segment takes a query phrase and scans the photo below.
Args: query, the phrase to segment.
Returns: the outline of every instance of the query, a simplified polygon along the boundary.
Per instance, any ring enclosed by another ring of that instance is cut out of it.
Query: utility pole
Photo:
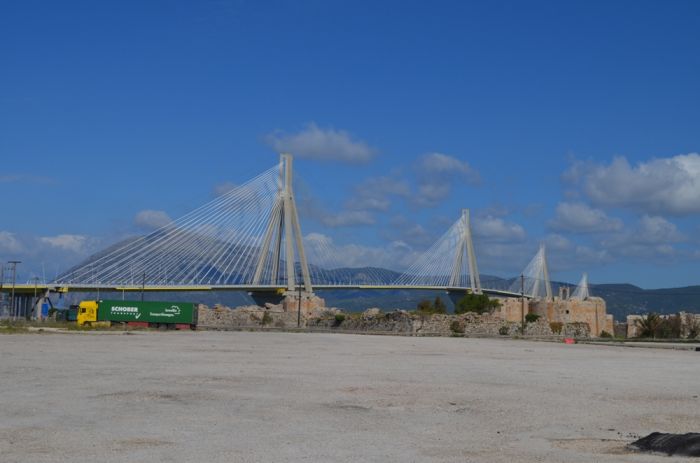
[[[3,310],[3,305],[5,301],[4,294],[2,291],[4,283],[4,276],[5,266],[3,263],[0,267],[0,315],[2,315],[4,308]]]
[[[146,274],[147,273],[143,272],[142,281],[141,296],[141,300],[143,303],[144,299],[145,283],[146,278]]]
[[[11,302],[11,312],[13,320],[16,319],[15,306],[15,296],[16,274],[16,268],[17,264],[21,263],[21,261],[8,261],[8,263],[12,265],[12,279]]]
[[[297,327],[300,328],[301,318],[301,309],[302,289],[302,279],[300,276],[298,279],[299,283],[298,288],[298,306]]]
[[[32,279],[34,283],[34,299],[33,310],[35,313],[36,319],[41,320],[42,318],[41,307],[38,307],[37,288],[39,277],[36,276],[32,278]]]
[[[521,285],[521,331],[524,336],[525,333],[525,307],[524,286],[524,276],[522,273],[520,277]]]

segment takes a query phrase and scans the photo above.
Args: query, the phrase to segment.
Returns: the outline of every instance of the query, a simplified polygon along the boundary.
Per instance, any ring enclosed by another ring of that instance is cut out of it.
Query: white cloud
[[[673,243],[683,241],[684,237],[678,230],[676,225],[662,217],[645,215],[640,219],[640,223],[637,231],[633,233],[633,239],[638,242],[649,243]]]
[[[622,257],[647,258],[661,257],[666,258],[676,255],[676,249],[673,245],[687,239],[678,229],[676,225],[661,217],[644,215],[633,229],[611,234],[601,242],[601,247],[607,250],[609,254]]]
[[[57,236],[43,237],[39,238],[39,241],[52,247],[71,252],[81,254],[85,253],[89,245],[89,237],[85,235],[69,234],[62,234]]]
[[[466,162],[445,154],[433,153],[425,154],[419,161],[419,167],[423,174],[455,174],[460,175],[462,179],[469,183],[478,183],[480,178],[478,173]]]
[[[266,142],[278,152],[287,152],[301,158],[358,163],[370,161],[376,155],[376,150],[363,141],[355,139],[346,131],[329,128],[325,129],[320,128],[314,123],[309,123],[305,129],[295,134],[288,134],[277,132],[267,135]]]
[[[613,231],[622,229],[623,224],[620,219],[608,217],[601,209],[594,209],[584,203],[576,202],[562,202],[557,205],[555,218],[549,221],[549,225],[553,230],[566,231],[578,233],[585,233]]]
[[[347,203],[347,207],[351,209],[359,209],[384,211],[388,210],[391,204],[391,196],[408,197],[410,194],[410,189],[406,181],[389,176],[381,176],[379,177],[372,177],[367,179],[358,185],[355,189],[355,194]]]
[[[481,241],[503,241],[507,242],[520,241],[524,240],[526,235],[524,228],[520,224],[509,223],[499,217],[487,216],[483,217],[477,217],[471,221],[474,232],[474,236],[482,239]]]
[[[213,192],[215,197],[221,196],[227,193],[236,188],[235,184],[231,182],[224,182],[214,186]]]
[[[400,240],[397,241],[405,242],[411,245],[422,247],[430,246],[437,238],[430,233],[420,224],[415,224],[400,228]]]
[[[608,250],[604,249],[595,249],[587,246],[577,245],[574,254],[577,264],[600,264],[612,261],[612,258]],[[570,254],[567,258],[571,259]]]
[[[13,254],[22,252],[24,250],[24,246],[22,244],[18,239],[15,234],[7,231],[0,231],[0,249],[4,252],[11,253]]]
[[[329,236],[319,233],[310,233],[304,237],[304,246],[311,264],[319,265],[323,268],[360,267],[379,267],[401,271],[409,266],[420,254],[404,242],[399,240],[393,241],[384,246],[368,246],[357,244],[338,244]]]
[[[62,234],[41,237],[25,234],[18,234],[7,231],[0,231],[0,252],[7,259],[16,259],[21,261],[17,268],[17,281],[25,281],[32,276],[41,276],[46,272],[47,279],[70,267],[105,245],[105,240],[82,234]]]
[[[546,237],[544,241],[548,250],[565,251],[570,250],[572,246],[571,241],[565,237],[559,234],[551,234]]]
[[[623,247],[631,245],[662,245],[677,243],[686,239],[679,231],[677,226],[663,217],[644,215],[640,219],[636,226],[632,229],[608,235],[602,242],[611,247]]]
[[[459,183],[474,185],[478,184],[480,180],[479,174],[466,162],[442,153],[429,153],[422,156],[415,165],[418,181],[418,192],[415,198],[415,204],[424,207],[432,207],[449,195],[454,184]]]
[[[700,212],[700,153],[689,154],[655,159],[632,166],[625,157],[616,157],[608,166],[590,163],[575,163],[564,176],[563,180],[580,185],[584,194],[596,205],[628,208],[652,214],[669,215],[687,215]]]
[[[336,214],[327,214],[321,217],[321,222],[328,227],[340,227],[364,225],[371,225],[375,223],[374,217],[368,211],[342,211]]]
[[[437,205],[439,201],[447,197],[451,191],[452,187],[450,183],[430,180],[430,182],[420,183],[417,194],[414,199],[416,204],[422,207],[433,207]]]
[[[135,225],[144,229],[151,230],[160,228],[172,222],[172,220],[165,211],[155,210],[142,210],[135,215],[134,222]]]

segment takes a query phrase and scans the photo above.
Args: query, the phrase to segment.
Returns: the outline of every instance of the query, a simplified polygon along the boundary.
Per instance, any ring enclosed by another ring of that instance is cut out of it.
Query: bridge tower
[[[272,250],[271,273],[271,280],[274,285],[279,281],[280,265],[284,259],[287,281],[287,291],[294,291],[296,286],[295,247],[301,269],[304,290],[308,293],[313,292],[306,256],[304,250],[300,225],[292,187],[293,170],[292,165],[293,158],[291,154],[280,154],[280,179],[278,195],[264,235],[263,242],[253,279],[253,284],[261,284],[265,265],[269,258],[270,251]],[[284,250],[281,249],[284,241]]]
[[[481,286],[473,244],[470,223],[470,213],[469,209],[462,209],[461,228],[460,238],[455,249],[456,252],[449,284],[452,287],[459,287],[461,283],[461,272],[463,264],[463,259],[465,252],[468,260],[468,271],[470,279],[470,284],[472,292],[477,294],[481,294]]]
[[[549,276],[545,244],[541,243],[538,252],[529,265],[530,271],[526,270],[523,272],[526,278],[532,278],[532,288],[531,293],[533,297],[537,297],[540,293],[540,286],[543,285],[546,299],[551,299],[553,294],[552,291],[551,281]]]
[[[588,280],[588,276],[587,273],[583,273],[582,277],[575,290],[572,296],[573,299],[585,300],[589,298],[590,296]]]

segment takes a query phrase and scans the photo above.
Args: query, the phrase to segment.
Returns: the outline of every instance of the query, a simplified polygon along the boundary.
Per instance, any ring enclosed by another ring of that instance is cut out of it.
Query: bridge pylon
[[[302,234],[292,187],[293,169],[293,159],[292,154],[280,154],[280,178],[278,195],[273,206],[273,211],[268,222],[264,236],[253,279],[253,284],[261,284],[266,264],[272,251],[271,264],[271,280],[273,284],[279,283],[280,267],[284,258],[287,288],[288,291],[294,291],[296,286],[295,247],[301,269],[304,290],[308,293],[313,292],[308,265],[303,245]]]
[[[539,248],[539,250],[522,272],[522,284],[520,278],[514,280],[509,289],[511,292],[518,293],[522,291],[525,295],[535,298],[541,298],[552,299],[552,289],[546,256],[545,246],[543,242]]]
[[[481,291],[481,286],[474,249],[470,224],[470,213],[469,209],[463,209],[461,219],[462,224],[460,238],[455,250],[456,252],[452,269],[449,285],[453,287],[458,287],[461,283],[461,274],[464,255],[466,254],[468,261],[468,271],[470,279],[470,284],[472,292],[479,294]]]
[[[589,298],[590,296],[588,277],[587,273],[583,273],[582,277],[577,286],[572,296],[573,299],[584,300]]]

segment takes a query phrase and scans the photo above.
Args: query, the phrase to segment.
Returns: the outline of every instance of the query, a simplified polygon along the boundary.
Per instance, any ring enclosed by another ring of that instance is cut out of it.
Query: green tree
[[[420,313],[427,314],[433,313],[434,309],[432,302],[429,300],[423,300],[418,303],[417,307],[417,311]]]
[[[662,322],[661,317],[657,314],[652,312],[645,316],[640,319],[636,320],[636,324],[640,331],[640,337],[646,337],[655,338],[658,330]]]
[[[433,313],[444,314],[448,313],[447,312],[447,308],[445,304],[438,295],[434,301],[433,308]]]
[[[423,300],[418,303],[417,308],[417,312],[421,314],[447,314],[447,307],[439,296],[433,301],[427,300]]]
[[[460,314],[468,312],[474,312],[480,314],[491,312],[496,309],[502,304],[496,299],[490,299],[486,294],[475,294],[468,291],[457,303],[455,307],[455,313]]]

